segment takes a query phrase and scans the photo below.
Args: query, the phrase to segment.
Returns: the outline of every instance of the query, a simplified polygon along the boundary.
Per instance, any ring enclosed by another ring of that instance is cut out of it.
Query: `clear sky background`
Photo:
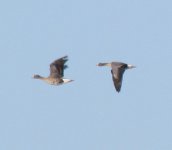
[[[0,60],[1,76],[0,93],[0,150],[172,150],[172,0],[89,0],[85,1],[77,0],[30,0],[26,1],[20,0],[5,0],[0,2]],[[32,74],[39,74],[43,76],[48,76],[49,72],[49,64],[54,60],[67,54],[70,60],[66,63],[70,66],[65,72],[65,77],[76,81],[60,86],[51,86],[41,81],[32,79]],[[113,85],[110,68],[106,67],[97,67],[96,64],[100,62],[110,62],[113,61],[120,61],[136,65],[136,69],[128,70],[125,72],[121,92],[117,93]]]

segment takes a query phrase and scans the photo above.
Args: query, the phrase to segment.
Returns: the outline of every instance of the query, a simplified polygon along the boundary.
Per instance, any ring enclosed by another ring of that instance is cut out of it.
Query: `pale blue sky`
[[[1,53],[0,58],[1,75],[0,94],[0,149],[3,150],[172,150],[172,144],[172,64],[172,0],[125,0],[121,1],[117,0],[89,0],[85,1],[73,0],[31,0],[27,1],[19,0],[7,0],[0,2],[0,49]],[[51,86],[45,83],[31,78],[33,74],[37,73],[44,76],[49,75],[49,64],[55,59],[68,54],[70,60],[66,63],[70,66],[65,72],[65,76],[76,81],[62,86]],[[117,60],[138,66],[134,69],[125,71],[121,93],[117,93],[114,88],[110,71],[110,68],[102,68],[95,66],[99,62],[109,62]]]

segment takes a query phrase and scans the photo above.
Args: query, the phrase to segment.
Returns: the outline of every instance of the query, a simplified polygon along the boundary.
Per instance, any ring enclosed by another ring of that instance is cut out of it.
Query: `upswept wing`
[[[64,64],[68,61],[68,56],[65,56],[56,60],[50,64],[50,77],[56,78],[60,78],[64,76],[64,68],[65,70],[68,66]]]

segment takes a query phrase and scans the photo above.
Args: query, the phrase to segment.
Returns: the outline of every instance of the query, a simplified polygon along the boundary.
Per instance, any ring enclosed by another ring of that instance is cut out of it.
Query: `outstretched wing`
[[[126,64],[121,64],[120,66],[116,65],[114,65],[114,67],[112,63],[112,68],[111,73],[112,73],[112,77],[116,91],[119,92],[120,92],[122,84],[123,74],[124,73],[126,68]]]
[[[56,78],[60,78],[64,76],[64,68],[65,70],[68,66],[64,64],[68,61],[68,56],[65,56],[56,60],[50,64],[50,77]]]

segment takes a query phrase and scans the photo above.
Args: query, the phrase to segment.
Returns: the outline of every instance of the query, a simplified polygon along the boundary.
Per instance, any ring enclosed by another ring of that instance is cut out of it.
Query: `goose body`
[[[62,57],[54,61],[50,64],[50,75],[47,77],[43,77],[39,75],[33,75],[34,80],[35,79],[39,79],[44,81],[49,84],[54,85],[60,85],[64,83],[67,83],[72,81],[74,80],[62,78],[64,77],[64,68],[65,70],[68,66],[65,64],[68,60],[68,58],[69,57],[65,56],[63,57]]]
[[[109,63],[100,63],[96,65],[99,66],[107,66],[111,67],[111,70],[112,78],[115,88],[117,92],[120,92],[122,84],[123,75],[126,69],[136,68],[135,67],[135,66],[120,62],[113,62]]]

